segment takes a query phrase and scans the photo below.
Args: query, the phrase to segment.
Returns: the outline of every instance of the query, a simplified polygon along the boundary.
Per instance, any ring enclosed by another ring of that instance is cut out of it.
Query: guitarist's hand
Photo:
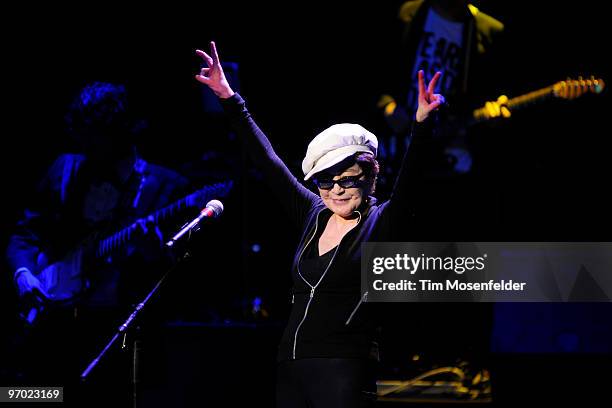
[[[503,117],[501,118],[510,118],[511,113],[507,105],[508,101],[508,97],[506,95],[502,95],[495,101],[487,101],[484,107],[485,117],[488,119]]]
[[[15,282],[18,292],[20,298],[24,298],[31,295],[36,297],[38,301],[43,301],[50,300],[51,296],[44,290],[40,281],[40,280],[29,271],[22,271],[17,278]]]
[[[159,228],[155,223],[153,219],[149,218],[150,219],[138,219],[135,223],[137,234],[131,253],[136,252],[146,260],[147,262],[156,260],[160,255],[160,249],[163,245],[163,236]]]

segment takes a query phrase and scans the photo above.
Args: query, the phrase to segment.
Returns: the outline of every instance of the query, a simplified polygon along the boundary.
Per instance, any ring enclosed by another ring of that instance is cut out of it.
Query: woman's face
[[[340,180],[346,177],[352,177],[359,176],[360,183],[355,187],[343,188],[338,183],[334,183],[331,189],[323,189],[319,187],[319,193],[325,205],[336,214],[344,218],[350,218],[356,209],[358,209],[367,196],[367,186],[363,183],[366,178],[359,164],[355,163],[350,167],[340,170],[336,170],[333,168],[326,170],[324,174],[318,176],[318,180]]]

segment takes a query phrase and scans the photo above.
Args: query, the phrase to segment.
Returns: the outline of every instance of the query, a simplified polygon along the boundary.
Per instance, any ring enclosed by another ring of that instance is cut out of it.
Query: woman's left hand
[[[439,106],[445,103],[444,95],[434,93],[437,82],[441,76],[441,72],[438,71],[431,80],[426,89],[424,82],[424,74],[422,70],[418,70],[418,87],[419,91],[418,98],[418,106],[416,114],[416,122],[424,122],[429,116],[431,112],[437,110]]]

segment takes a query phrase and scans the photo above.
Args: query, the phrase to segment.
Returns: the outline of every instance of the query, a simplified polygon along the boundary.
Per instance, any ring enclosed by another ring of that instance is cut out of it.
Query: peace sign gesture
[[[226,78],[217,52],[215,43],[211,41],[210,45],[212,57],[202,50],[196,50],[196,54],[200,56],[205,61],[209,68],[202,68],[200,74],[195,76],[196,80],[206,85],[219,97],[225,99],[231,97],[234,93],[229,84]]]
[[[434,93],[436,85],[442,74],[438,70],[426,88],[424,82],[424,75],[423,70],[418,70],[418,87],[419,91],[418,96],[418,106],[416,114],[416,122],[424,122],[429,116],[432,111],[437,110],[439,106],[445,103],[444,95]]]

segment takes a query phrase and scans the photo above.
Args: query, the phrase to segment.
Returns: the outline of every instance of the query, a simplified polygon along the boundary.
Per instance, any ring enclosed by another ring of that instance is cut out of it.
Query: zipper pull
[[[368,291],[366,291],[362,296],[359,301],[355,308],[353,310],[349,317],[345,323],[345,325],[349,325],[353,317],[359,308],[362,303],[367,300],[368,295]]]
[[[315,290],[315,287],[311,287],[310,298],[313,298]]]
[[[292,298],[291,303],[294,304],[295,298],[295,294],[292,294]]]

